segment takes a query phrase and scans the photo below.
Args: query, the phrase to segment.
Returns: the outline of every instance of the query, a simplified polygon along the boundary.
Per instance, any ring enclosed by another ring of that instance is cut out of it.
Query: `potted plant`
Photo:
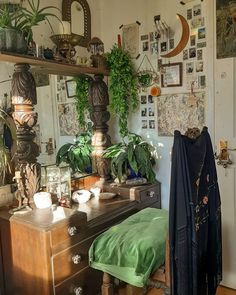
[[[132,61],[130,56],[128,52],[124,51],[122,47],[117,47],[117,45],[114,45],[110,52],[106,55],[108,66],[110,70],[109,90],[111,95],[111,104],[110,106],[112,115],[118,116],[119,131],[122,137],[126,136],[128,133],[128,116],[131,110],[135,110],[138,105],[138,90],[137,79]]]
[[[91,173],[92,171],[92,157],[91,159],[92,148],[91,141],[92,135],[90,131],[88,131],[78,135],[74,143],[67,143],[65,144],[58,150],[56,158],[56,164],[59,165],[63,162],[69,164],[70,168],[71,168],[73,173],[79,172],[82,173]]]
[[[48,19],[49,15],[55,17],[60,21],[58,17],[54,14],[46,11],[49,9],[59,9],[53,6],[47,6],[40,9],[40,0],[27,0],[28,8],[21,6],[23,5],[3,4],[0,7],[0,50],[4,50],[13,52],[26,53],[28,46],[33,39],[32,27],[37,26],[40,22],[45,21],[52,27]]]
[[[142,139],[142,137],[134,133],[128,133],[128,135],[124,138],[122,142],[113,145],[107,148],[103,155],[106,158],[111,158],[111,172],[113,177],[117,178],[119,182],[124,182],[130,173],[131,170],[133,170],[136,176],[141,176],[145,178],[150,182],[155,182],[155,172],[153,171],[153,167],[155,163],[154,153],[154,149],[152,145]]]

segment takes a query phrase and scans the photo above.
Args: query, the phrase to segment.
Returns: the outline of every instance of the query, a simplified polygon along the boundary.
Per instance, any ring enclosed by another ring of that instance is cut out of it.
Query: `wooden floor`
[[[234,290],[222,287],[219,287],[216,295],[236,295],[236,290]]]

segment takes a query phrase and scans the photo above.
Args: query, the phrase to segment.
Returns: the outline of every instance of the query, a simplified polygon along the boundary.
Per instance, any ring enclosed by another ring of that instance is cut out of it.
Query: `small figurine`
[[[15,175],[13,178],[13,180],[15,180],[17,188],[17,189],[14,194],[16,199],[18,202],[18,207],[11,210],[10,213],[14,214],[14,213],[22,210],[23,208],[25,212],[26,211],[32,210],[28,205],[28,200],[24,192],[24,187],[22,182],[22,178],[20,172],[21,171],[15,171]]]
[[[233,149],[229,149],[228,146],[227,141],[221,140],[220,141],[220,151],[219,155],[216,155],[215,153],[215,159],[219,160],[217,161],[217,165],[221,165],[225,168],[227,168],[227,166],[232,164],[232,162],[229,155],[228,150],[232,150]]]

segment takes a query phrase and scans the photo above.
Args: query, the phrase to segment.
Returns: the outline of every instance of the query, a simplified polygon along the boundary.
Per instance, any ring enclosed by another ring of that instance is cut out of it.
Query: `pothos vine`
[[[110,69],[110,85],[109,89],[111,96],[111,104],[110,106],[112,115],[118,116],[119,131],[122,137],[125,137],[128,133],[128,116],[131,110],[135,110],[138,105],[138,90],[136,77],[133,63],[129,54],[122,49],[122,47],[118,47],[115,44],[109,53],[107,53],[107,59],[108,65]]]
[[[76,109],[78,117],[79,126],[83,129],[85,129],[86,125],[86,122],[85,117],[86,113],[91,111],[91,107],[89,103],[88,96],[88,91],[89,85],[92,79],[90,76],[83,74],[82,74],[75,78],[76,84],[76,93],[75,97]]]

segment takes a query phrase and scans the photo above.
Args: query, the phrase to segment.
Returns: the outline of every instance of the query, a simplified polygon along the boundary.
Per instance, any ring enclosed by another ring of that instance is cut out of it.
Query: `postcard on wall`
[[[189,74],[193,74],[194,70],[194,62],[187,62],[186,65],[186,74],[188,75]]]
[[[198,17],[201,16],[201,4],[197,4],[199,5],[194,5],[193,8],[193,15],[194,17]]]
[[[183,50],[183,60],[187,60],[188,58],[188,49],[184,49],[186,50]]]
[[[186,75],[186,86],[187,90],[195,90],[199,89],[199,83],[198,76],[194,75]]]
[[[194,46],[193,48],[189,48],[189,58],[196,58],[196,49]]]
[[[148,121],[147,120],[143,120],[142,119],[141,124],[142,129],[147,129],[148,127]]]
[[[122,34],[123,42],[122,42],[124,50],[128,51],[130,54],[132,58],[136,58],[138,56],[139,52],[139,25],[136,23],[132,23],[134,24],[123,25],[122,30]]]
[[[196,17],[198,18],[193,18],[191,21],[191,29],[195,29],[199,27],[203,27],[205,23],[205,21],[204,17]]]
[[[181,133],[185,133],[187,129],[193,127],[197,127],[201,129],[205,123],[205,92],[196,93],[196,98],[197,102],[194,106],[190,107],[188,101],[189,97],[189,93],[181,94],[167,95],[159,96],[157,99],[157,116],[158,136],[173,136],[175,130],[179,130]]]
[[[206,28],[204,27],[200,27],[202,28],[198,28],[198,39],[199,41],[203,41],[206,37]]]
[[[196,61],[195,65],[196,69],[196,71],[197,73],[202,72],[203,72],[204,68],[204,64],[203,61]]]
[[[147,96],[145,95],[141,95],[141,104],[147,104]]]
[[[192,9],[187,9],[187,20],[191,20],[192,18]]]
[[[203,58],[203,50],[202,49],[198,49],[197,52],[197,60],[202,60]]]
[[[142,43],[142,51],[145,52],[149,50],[149,43],[150,42],[146,41]]]

